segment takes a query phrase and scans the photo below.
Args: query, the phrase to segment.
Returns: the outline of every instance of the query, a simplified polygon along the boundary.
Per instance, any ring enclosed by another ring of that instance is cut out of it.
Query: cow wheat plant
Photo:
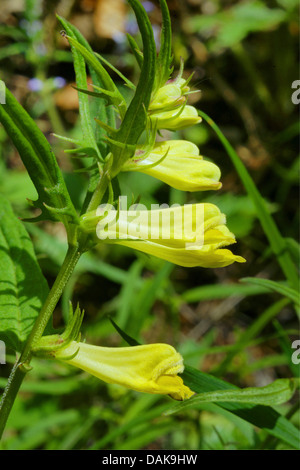
[[[54,136],[72,146],[67,152],[80,161],[90,181],[79,212],[75,207],[54,154],[47,140],[34,121],[6,87],[6,102],[0,105],[0,121],[19,154],[38,194],[38,199],[30,203],[40,213],[25,223],[50,221],[64,226],[67,240],[67,249],[58,274],[50,290],[35,256],[34,247],[23,222],[14,213],[8,201],[1,195],[0,216],[0,273],[1,289],[0,312],[0,339],[9,351],[13,351],[17,358],[12,368],[2,395],[0,411],[0,434],[2,434],[19,393],[33,369],[33,364],[64,364],[72,370],[80,369],[106,383],[119,385],[125,394],[130,388],[139,394],[163,395],[165,400],[161,415],[170,420],[177,412],[182,415],[209,403],[245,425],[256,428],[258,447],[267,448],[280,441],[291,448],[298,448],[298,431],[292,422],[277,407],[290,401],[299,384],[297,377],[278,379],[265,386],[242,388],[189,366],[180,352],[166,341],[152,344],[142,344],[112,321],[112,325],[127,344],[122,347],[109,347],[88,343],[80,332],[85,313],[81,306],[70,303],[64,329],[53,328],[53,314],[82,256],[93,249],[109,244],[111,248],[122,246],[188,269],[195,266],[208,271],[213,268],[224,268],[235,263],[247,264],[247,260],[238,254],[238,241],[226,225],[226,215],[214,204],[208,202],[157,206],[148,209],[137,201],[129,201],[119,188],[118,177],[133,172],[147,174],[180,191],[196,192],[205,191],[217,192],[222,186],[221,170],[215,163],[202,157],[196,144],[190,141],[163,137],[192,126],[208,125],[217,135],[254,205],[265,235],[285,277],[284,283],[259,279],[254,280],[264,288],[277,292],[299,312],[298,273],[290,252],[267,207],[243,164],[214,121],[189,103],[193,79],[192,75],[186,77],[183,60],[179,70],[173,70],[171,21],[166,1],[160,0],[162,19],[160,46],[158,53],[149,18],[139,0],[127,0],[137,19],[142,41],[141,50],[133,37],[128,35],[129,45],[140,70],[137,84],[133,83],[98,53],[93,51],[81,33],[64,18],[57,16],[62,37],[72,52],[79,103],[79,110],[82,138],[78,140],[66,135]],[[111,77],[116,75],[123,80],[128,92],[124,94]],[[101,420],[101,407],[97,413]]]

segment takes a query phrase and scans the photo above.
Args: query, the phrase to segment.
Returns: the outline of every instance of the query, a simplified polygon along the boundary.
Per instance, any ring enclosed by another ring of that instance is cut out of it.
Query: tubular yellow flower
[[[182,400],[190,398],[194,394],[188,387],[184,385],[183,381],[177,374],[182,373],[184,369],[182,356],[171,346],[166,344],[153,344],[129,347],[115,348],[103,347],[91,345],[84,343],[73,341],[66,348],[56,351],[55,356],[58,359],[87,372],[108,383],[113,383],[141,392],[169,395],[176,400]]]
[[[159,142],[155,144],[152,150],[148,153],[138,150],[132,160],[127,161],[122,170],[123,171],[138,171],[152,176],[160,180],[177,189],[184,191],[216,190],[221,188],[222,184],[219,180],[221,175],[220,169],[215,164],[205,160],[200,156],[198,147],[194,144],[188,141],[180,140],[170,140],[172,141]]]
[[[95,231],[99,239],[109,243],[115,243],[129,247],[157,257],[181,266],[190,267],[197,266],[209,268],[224,267],[236,262],[245,262],[244,258],[235,255],[229,250],[222,247],[235,243],[235,238],[225,225],[226,221],[225,217],[215,205],[207,203],[200,203],[181,206],[177,205],[164,209],[141,210],[137,208],[133,210],[121,210],[117,211],[112,207],[108,212],[106,206],[98,208],[97,212],[90,213],[81,217],[81,227],[89,232]]]

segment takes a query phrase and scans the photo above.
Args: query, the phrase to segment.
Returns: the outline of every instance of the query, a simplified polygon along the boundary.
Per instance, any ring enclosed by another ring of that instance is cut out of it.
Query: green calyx
[[[43,336],[39,339],[37,343],[33,344],[32,349],[32,353],[37,356],[55,357],[56,351],[66,348],[72,341],[80,341],[80,330],[84,315],[84,311],[77,306],[74,312],[73,311],[72,305],[70,302],[69,309],[69,320],[65,329],[62,334],[56,334]]]

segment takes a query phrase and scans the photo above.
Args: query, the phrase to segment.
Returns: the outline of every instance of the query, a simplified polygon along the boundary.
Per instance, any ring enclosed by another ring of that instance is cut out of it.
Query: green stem
[[[16,361],[10,374],[6,387],[2,396],[0,407],[0,439],[1,439],[5,426],[16,397],[19,389],[26,374],[25,370],[19,367],[19,363],[20,362]]]
[[[8,418],[18,392],[21,386],[23,380],[28,370],[30,370],[30,363],[32,355],[31,351],[33,346],[42,336],[48,322],[76,265],[88,242],[86,234],[79,234],[79,244],[70,245],[64,261],[59,273],[49,293],[47,298],[30,334],[20,357],[16,362],[9,377],[7,385],[4,391],[0,405],[0,440]],[[88,207],[88,211],[96,209],[101,202],[110,180],[109,174],[109,170],[106,168],[101,177]]]
[[[69,247],[65,259],[58,275],[37,318],[22,352],[15,364],[8,379],[7,385],[4,391],[0,405],[0,439],[3,432],[15,399],[25,376],[30,367],[29,365],[32,357],[31,348],[42,336],[45,328],[70,277],[82,253],[77,244]]]
[[[278,261],[284,274],[290,285],[290,286],[298,291],[299,287],[299,277],[295,266],[287,250],[286,243],[266,206],[265,201],[257,189],[253,180],[252,179],[243,163],[221,131],[211,118],[201,111],[198,111],[199,115],[204,118],[216,133],[221,141],[242,181],[245,188],[255,205],[257,213],[265,234],[269,240],[270,246]]]
[[[108,172],[104,166],[104,168],[103,172],[99,180],[92,197],[87,208],[86,213],[97,209],[97,208],[100,204],[104,196],[108,186],[110,182],[110,177],[109,170]]]

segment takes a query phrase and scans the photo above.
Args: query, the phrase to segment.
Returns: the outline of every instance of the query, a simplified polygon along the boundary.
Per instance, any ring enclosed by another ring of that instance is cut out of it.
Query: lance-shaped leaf
[[[165,83],[169,78],[172,71],[171,65],[172,57],[172,38],[171,21],[169,11],[166,0],[160,0],[160,4],[162,15],[161,45],[158,57],[158,61],[156,81],[156,85],[157,89],[165,84]]]
[[[134,55],[138,64],[138,65],[141,70],[143,63],[143,54],[140,50],[138,45],[133,37],[128,33],[127,34],[127,39],[132,52]]]
[[[87,63],[91,66],[98,76],[102,82],[103,86],[102,91],[103,96],[107,99],[109,103],[115,105],[119,110],[121,116],[125,114],[126,108],[126,103],[123,97],[116,86],[108,73],[93,52],[89,51],[86,47],[81,44],[73,37],[67,36],[69,43],[83,56]]]
[[[34,184],[38,194],[38,199],[33,202],[34,207],[41,209],[41,214],[32,220],[46,220],[59,221],[63,222],[67,230],[68,236],[72,235],[72,224],[76,223],[78,217],[72,202],[56,159],[46,138],[26,111],[18,102],[10,91],[6,87],[6,104],[0,105],[0,121],[17,149],[30,177]]]
[[[115,67],[108,61],[102,56],[98,53],[95,53],[96,57],[97,57],[106,65],[111,69],[125,82],[128,87],[134,90],[135,90],[135,85]]]
[[[221,391],[234,393],[237,392],[241,393],[239,400],[230,401],[230,394],[227,395],[228,401],[224,401],[224,397],[221,397],[221,401],[217,400],[218,404],[216,409],[223,408],[257,427],[261,428],[273,436],[287,443],[294,448],[299,449],[299,431],[295,425],[291,423],[288,419],[270,406],[263,405],[254,403],[254,399],[249,397],[249,389],[239,389],[236,386],[214,376],[200,371],[192,367],[185,365],[185,369],[181,376],[187,386],[197,393],[194,398],[212,395]],[[283,382],[277,380],[275,386],[271,392],[272,396],[276,395],[277,403],[290,399],[296,388],[299,387],[299,379],[283,379]],[[135,339],[129,336],[118,326],[111,320],[110,320],[123,339],[130,345],[134,346],[139,344]],[[259,399],[256,394],[257,403],[267,399],[270,389],[260,388],[262,393]],[[175,411],[180,411],[183,407],[170,408],[165,414],[169,414]],[[194,403],[195,408],[202,405],[200,401],[198,405]],[[250,396],[254,392],[250,392]],[[245,402],[249,400],[253,402]],[[194,401],[191,401],[192,406]]]
[[[101,162],[108,152],[103,140],[105,132],[100,126],[96,125],[94,119],[95,115],[102,122],[114,127],[115,123],[115,110],[110,106],[106,106],[105,102],[101,97],[90,102],[88,94],[82,92],[78,94],[80,119],[83,138],[83,142],[80,142],[80,147],[84,146],[89,147],[94,150],[94,156],[96,161]],[[74,63],[74,67],[77,87],[82,90],[88,91],[86,66],[84,56],[73,46],[71,46]],[[88,51],[93,54],[91,47],[76,27],[60,16],[57,16],[68,36],[73,38]],[[81,214],[85,212],[99,180],[99,173],[98,168],[94,171],[89,171],[89,183],[86,196],[81,210]],[[104,84],[92,66],[88,64],[89,73],[91,77],[94,86],[104,87]]]
[[[201,403],[216,402],[250,403],[256,405],[275,406],[285,403],[291,399],[295,391],[299,386],[299,379],[295,379],[278,379],[268,385],[260,387],[249,387],[237,390],[220,390],[209,392],[200,393],[192,398],[190,402],[184,404],[179,407],[175,406],[166,413],[169,414],[182,410],[183,407],[194,407]]]
[[[91,104],[90,106],[88,95],[83,93],[78,93],[79,107],[79,111],[83,138],[85,145],[94,149],[97,161],[102,161],[102,156],[97,143],[97,136],[100,140],[103,135],[96,136],[98,135],[94,128],[93,117],[91,111]],[[88,91],[87,80],[87,76],[84,57],[80,54],[75,47],[71,47],[72,51],[74,67],[76,78],[76,84],[78,89],[84,90]],[[90,46],[78,30],[66,20],[64,18],[57,16],[58,19],[68,35],[76,40],[84,47],[90,50]],[[98,112],[100,115],[100,119],[105,120],[106,115],[104,103],[101,99]],[[100,84],[96,75],[91,68],[90,73],[93,81],[96,85]]]
[[[299,291],[289,287],[290,286],[271,280],[267,279],[250,277],[247,277],[240,280],[242,282],[247,282],[261,286],[270,290],[278,293],[290,299],[294,303],[297,308],[298,313],[299,312],[300,304],[300,296]]]
[[[273,436],[287,443],[293,447],[299,449],[299,430],[285,417],[272,407],[259,404],[238,402],[236,401],[227,401],[220,401],[218,405],[254,425],[264,430]],[[189,366],[186,366],[182,377],[186,385],[193,389],[196,393],[200,394],[208,392],[214,392],[222,390],[231,391],[236,391],[240,390],[234,385],[211,375],[200,371]]]
[[[128,2],[134,10],[142,37],[143,45],[143,63],[139,80],[135,93],[131,101],[117,134],[113,136],[114,140],[124,144],[123,148],[117,145],[112,145],[111,150],[114,156],[113,171],[118,172],[121,166],[121,162],[125,162],[133,154],[128,149],[128,145],[134,146],[137,142],[140,136],[145,129],[147,120],[146,112],[149,105],[151,95],[155,77],[156,61],[156,48],[151,24],[145,11],[139,1],[135,0],[128,0]]]
[[[31,240],[21,221],[15,216],[9,203],[1,194],[0,196],[0,311],[0,339],[4,341],[7,347],[11,348],[16,351],[20,351],[23,343],[26,339],[32,328],[36,318],[48,293],[48,286],[37,262]]]

